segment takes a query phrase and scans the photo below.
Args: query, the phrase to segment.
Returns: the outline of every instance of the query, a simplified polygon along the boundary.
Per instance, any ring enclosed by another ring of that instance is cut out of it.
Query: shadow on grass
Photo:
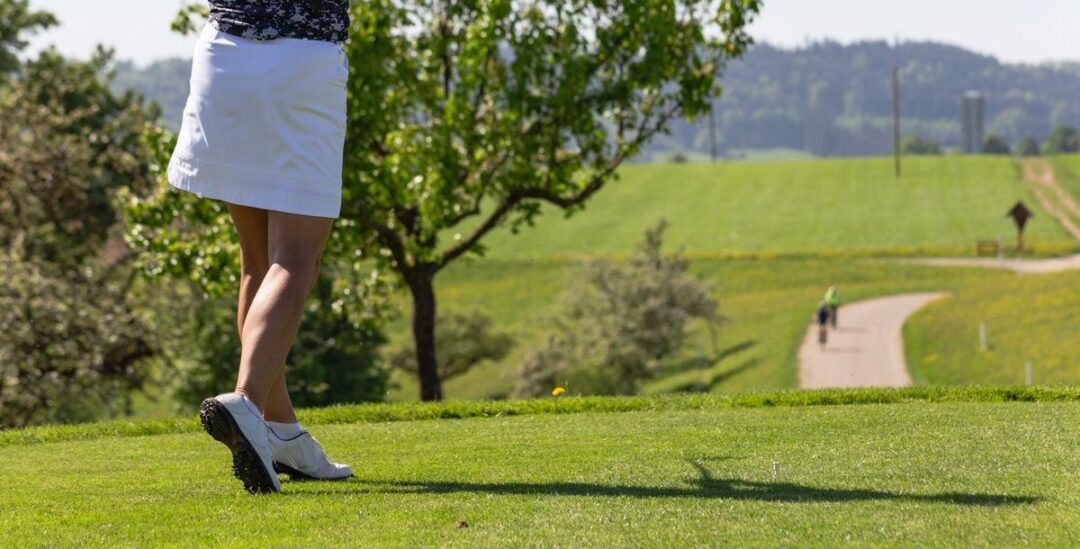
[[[1040,498],[1029,496],[951,492],[932,494],[910,494],[884,490],[831,488],[807,486],[788,482],[763,482],[738,479],[714,478],[708,468],[693,460],[692,465],[698,470],[700,477],[688,481],[689,487],[661,487],[614,485],[574,482],[534,483],[483,483],[444,481],[354,481],[337,484],[342,488],[291,493],[296,495],[337,494],[368,491],[385,494],[452,494],[469,493],[495,495],[517,495],[658,498],[689,498],[739,500],[793,503],[841,503],[878,500],[980,506],[1035,504]]]
[[[760,358],[751,358],[739,365],[714,375],[710,379],[706,384],[701,380],[690,381],[673,387],[668,392],[698,392],[703,393],[710,392],[716,387],[727,380],[760,364]]]

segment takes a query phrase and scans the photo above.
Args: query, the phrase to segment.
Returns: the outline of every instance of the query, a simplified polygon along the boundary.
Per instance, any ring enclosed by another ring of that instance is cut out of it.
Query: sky
[[[932,40],[956,45],[1009,62],[1035,63],[1080,60],[1080,41],[1076,38],[1080,23],[1080,0],[764,0],[764,11],[750,29],[755,39],[786,47],[796,47],[813,40],[832,39],[845,43],[866,39]],[[145,64],[157,59],[176,56],[189,57],[194,38],[175,35],[168,28],[181,0],[29,0],[32,7],[53,12],[61,19],[61,26],[32,39],[32,51],[53,43],[66,55],[83,58],[89,56],[96,44],[105,44],[116,48],[118,58]]]

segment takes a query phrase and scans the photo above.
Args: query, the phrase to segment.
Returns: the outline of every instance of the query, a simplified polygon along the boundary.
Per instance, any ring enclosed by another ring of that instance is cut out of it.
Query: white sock
[[[299,422],[293,423],[285,423],[266,421],[267,424],[275,435],[280,439],[285,440],[291,440],[301,435],[305,432]]]

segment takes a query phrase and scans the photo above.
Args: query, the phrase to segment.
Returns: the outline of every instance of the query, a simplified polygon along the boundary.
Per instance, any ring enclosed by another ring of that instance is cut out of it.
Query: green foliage
[[[726,61],[741,54],[751,41],[744,28],[759,6],[759,1],[641,0],[614,3],[579,0],[543,1],[521,10],[506,0],[487,3],[369,0],[354,4],[354,34],[348,45],[351,66],[349,135],[347,147],[344,216],[355,224],[346,243],[411,278],[411,273],[436,270],[464,253],[481,252],[480,239],[504,222],[514,231],[535,221],[542,201],[575,210],[614,177],[615,169],[678,116],[692,117],[704,111],[717,90],[716,77]],[[476,216],[484,221],[440,247],[446,231]]]
[[[439,343],[436,350],[439,379],[444,381],[460,376],[483,362],[503,360],[514,346],[514,338],[506,333],[493,331],[493,319],[488,315],[476,312],[465,313],[445,312],[440,314],[436,322],[436,339]],[[418,372],[415,346],[411,341],[403,343],[389,354],[387,361],[389,365],[415,376]]]
[[[723,96],[716,101],[716,134],[724,157],[755,159],[762,155],[792,158],[795,154],[843,157],[888,154],[892,149],[892,117],[889,90],[892,66],[902,60],[903,129],[957,149],[961,143],[960,118],[957,105],[962,90],[981,89],[994,99],[986,105],[986,129],[1014,143],[1026,135],[1046,138],[1055,123],[1080,124],[1080,106],[1073,91],[1080,88],[1080,64],[1054,64],[1035,65],[1003,63],[984,55],[945,44],[907,41],[894,45],[879,41],[865,41],[846,44],[824,41],[792,49],[757,44],[724,71]],[[659,135],[644,147],[650,159],[667,161],[676,150],[706,157],[710,154],[709,124],[704,120],[689,122],[674,120],[667,135]],[[185,98],[174,91],[186,89],[190,71],[173,61],[146,67],[137,89],[162,104],[166,114],[182,110]],[[173,131],[178,130],[179,117],[167,117],[165,121]],[[159,80],[149,83],[150,74]]]
[[[146,188],[151,180],[139,135],[145,123],[157,115],[132,93],[114,94],[109,87],[110,54],[101,49],[89,62],[71,61],[50,49],[18,66],[5,68],[15,74],[0,93],[0,211],[0,426],[82,421],[126,411],[128,390],[141,385],[147,373],[146,361],[160,351],[146,324],[135,312],[139,304],[129,296],[131,270],[124,249],[114,235],[118,214],[115,202],[118,192]],[[0,8],[3,25],[46,24],[52,19],[43,15],[27,15],[24,2],[2,2]],[[0,46],[9,47],[15,38],[0,37]]]
[[[146,373],[144,359],[154,356],[153,338],[142,321],[135,317],[120,285],[106,277],[109,273],[75,271],[46,262],[24,260],[14,255],[2,255],[0,259],[0,415],[0,429],[45,423],[90,421],[107,414],[126,412],[126,390],[141,386]]]
[[[1011,151],[1008,143],[1002,136],[995,134],[988,134],[985,138],[982,144],[982,152],[986,154],[999,155],[1008,155]]]
[[[88,62],[71,61],[48,49],[37,58],[27,62],[0,96],[0,146],[5,154],[0,155],[0,247],[17,249],[19,254],[73,267],[100,254],[119,218],[113,200],[119,189],[144,189],[151,182],[140,137],[141,129],[156,114],[147,111],[140,98],[129,92],[119,96],[112,93],[106,80],[98,77],[110,67],[110,55],[102,50]]]
[[[1039,142],[1033,136],[1027,136],[1018,141],[1015,147],[1015,152],[1018,156],[1027,157],[1039,156],[1040,152]]]
[[[240,349],[235,332],[235,302],[232,297],[239,283],[239,246],[224,203],[170,190],[164,176],[176,137],[163,128],[151,126],[143,133],[147,150],[151,151],[150,168],[159,181],[154,191],[141,195],[132,192],[126,196],[127,242],[137,253],[136,265],[152,284],[191,284],[195,291],[183,297],[181,308],[172,311],[170,326],[161,326],[175,334],[166,344],[167,370],[179,375],[167,383],[170,393],[185,407],[197,403],[201,398],[227,390],[234,385]],[[289,386],[294,403],[303,406],[382,400],[387,384],[387,371],[378,364],[377,353],[384,340],[380,330],[383,315],[388,312],[387,287],[356,255],[326,255],[295,344],[287,361]]]
[[[664,361],[678,352],[686,337],[686,324],[697,318],[712,323],[717,321],[717,304],[710,296],[710,287],[687,274],[688,262],[677,255],[663,256],[661,249],[666,223],[648,230],[637,254],[624,264],[601,260],[595,260],[583,266],[564,296],[562,309],[556,320],[556,328],[545,344],[528,355],[522,367],[517,392],[518,396],[538,396],[547,394],[558,384],[577,394],[635,394],[643,380],[653,376],[664,366]]]
[[[716,129],[722,151],[786,148],[807,151],[819,156],[858,156],[887,154],[892,151],[891,68],[899,64],[903,103],[901,128],[949,148],[961,147],[961,119],[957,106],[963,90],[981,90],[994,99],[986,104],[986,129],[1013,143],[1027,134],[1045,138],[1055,124],[1080,124],[1080,104],[1074,99],[1080,86],[1080,64],[1009,64],[979,53],[940,43],[908,41],[896,45],[879,40],[844,44],[826,40],[791,49],[759,43],[725,72],[723,97],[717,101]],[[692,150],[708,154],[708,123],[676,124],[670,137],[656,141],[660,150]]]
[[[18,54],[28,45],[25,35],[31,34],[55,26],[57,22],[56,18],[50,13],[42,11],[32,11],[29,5],[29,0],[0,0],[0,79],[5,78],[20,66]]]
[[[171,28],[173,32],[184,35],[192,34],[196,32],[200,26],[200,22],[204,22],[209,16],[209,7],[203,4],[190,3],[185,1],[182,5],[174,19],[171,23]]]
[[[1043,147],[1046,154],[1056,154],[1075,153],[1080,152],[1080,133],[1074,126],[1060,125],[1055,127],[1046,140]]]
[[[918,136],[909,136],[901,141],[900,147],[902,154],[911,155],[942,155],[943,153],[940,144],[933,141],[925,140]]]

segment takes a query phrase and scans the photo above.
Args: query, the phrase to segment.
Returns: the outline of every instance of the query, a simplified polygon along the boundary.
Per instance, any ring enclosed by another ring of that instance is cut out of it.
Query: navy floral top
[[[283,38],[296,38],[339,43],[343,43],[348,36],[349,18],[349,0],[210,0],[210,20],[219,31],[249,40],[269,40]]]

